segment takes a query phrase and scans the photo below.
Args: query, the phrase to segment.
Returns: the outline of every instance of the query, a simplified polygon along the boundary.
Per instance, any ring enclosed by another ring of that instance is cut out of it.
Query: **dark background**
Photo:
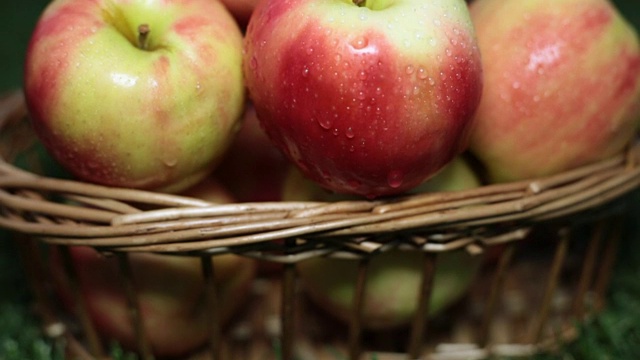
[[[628,220],[610,293],[610,306],[606,311],[586,326],[579,341],[569,345],[561,355],[550,355],[542,358],[590,360],[610,359],[615,360],[640,359],[640,193],[636,192],[629,197],[636,205],[632,206],[627,216]],[[8,233],[0,229],[0,360],[46,360],[60,358],[60,353],[47,341],[43,339],[36,321],[29,309],[30,295],[24,283],[24,278],[15,249]],[[20,88],[22,81],[22,66],[28,40],[39,15],[49,1],[43,0],[0,0],[0,92]],[[616,0],[615,3],[627,19],[640,29],[640,0]]]
[[[15,88],[20,86],[22,81],[22,64],[27,43],[32,29],[41,11],[49,1],[43,0],[24,0],[20,1],[12,0],[2,0],[0,3],[0,70],[3,74],[0,78],[0,91]],[[640,0],[616,0],[614,2],[627,18],[635,25],[640,28]]]

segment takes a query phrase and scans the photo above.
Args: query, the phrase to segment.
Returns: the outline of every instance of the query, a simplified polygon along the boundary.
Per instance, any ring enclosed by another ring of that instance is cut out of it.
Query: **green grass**
[[[622,242],[619,259],[611,286],[608,308],[589,323],[581,327],[581,335],[575,342],[568,344],[557,353],[538,356],[539,360],[563,359],[590,360],[631,360],[640,359],[640,230],[637,225],[640,215],[639,209],[632,209],[629,214],[629,227]],[[0,360],[55,360],[63,358],[61,346],[44,336],[31,307],[31,295],[25,285],[26,281],[15,249],[8,233],[0,231]],[[4,74],[0,78],[0,91],[18,88],[22,82],[22,66],[28,38],[40,12],[49,1],[41,0],[8,1],[0,1],[0,68]],[[640,28],[640,0],[616,0],[615,3],[633,24]],[[117,360],[133,360],[133,356],[114,346],[110,354]],[[635,203],[640,204],[636,193]]]

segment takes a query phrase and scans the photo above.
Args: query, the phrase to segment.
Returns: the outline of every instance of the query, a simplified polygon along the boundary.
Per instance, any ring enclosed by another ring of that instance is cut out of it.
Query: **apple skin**
[[[470,150],[486,165],[491,181],[500,182],[546,176],[609,157],[621,151],[635,135],[640,117],[640,48],[637,35],[631,25],[627,23],[608,0],[562,0],[550,2],[541,0],[475,0],[470,7],[484,64],[484,87],[482,99],[476,114],[476,125],[470,141]]]
[[[423,262],[423,254],[418,251],[392,250],[371,256],[368,267],[363,311],[363,327],[374,330],[394,328],[407,325],[414,319],[422,276]],[[326,258],[317,257],[300,262],[297,268],[303,287],[314,302],[328,313],[345,322],[349,321],[355,290],[358,268],[358,260]],[[430,303],[430,315],[437,314],[460,299],[468,290],[482,263],[482,256],[473,256],[462,250],[457,250],[438,254],[436,270]],[[415,191],[453,191],[472,188],[480,185],[479,179],[463,158],[457,156],[453,161]],[[283,193],[287,200],[346,200],[354,198],[339,194],[332,194],[305,178],[295,168],[290,174]]]
[[[245,29],[254,10],[259,0],[221,0],[222,2],[232,15],[233,15],[241,29]]]
[[[203,346],[208,338],[208,325],[204,300],[205,290],[200,259],[196,257],[142,253],[131,253],[129,257],[145,331],[154,354],[159,357],[181,357]],[[78,246],[69,248],[81,291],[88,307],[89,314],[99,332],[105,339],[114,340],[127,349],[136,351],[135,332],[131,323],[127,300],[122,286],[117,259],[112,256],[106,256],[90,247]],[[214,273],[218,286],[219,313],[223,324],[228,322],[248,297],[251,284],[256,274],[256,262],[252,259],[232,254],[213,256]],[[71,289],[62,267],[59,249],[54,246],[51,253],[51,269],[56,291],[65,307],[71,312],[75,308]],[[214,180],[208,178],[183,194],[215,202],[225,202],[231,197]]]
[[[261,127],[256,115],[256,110],[249,101],[246,105],[241,127],[226,153],[223,160],[216,169],[214,175],[233,196],[238,202],[281,201],[281,191],[290,165],[289,161],[282,153],[269,139]]]
[[[29,110],[37,134],[53,157],[80,179],[106,185],[148,189],[166,192],[179,192],[198,182],[213,170],[237,130],[237,122],[242,113],[246,94],[242,77],[242,34],[230,13],[218,1],[202,0],[167,1],[155,0],[57,0],[50,3],[41,16],[34,30],[26,53],[24,89]],[[138,26],[142,24],[150,25],[147,50],[141,50],[137,42]]]
[[[465,2],[453,0],[377,2],[369,1],[373,9],[357,6],[350,1],[304,0],[281,1],[266,0],[259,3],[250,20],[245,38],[244,65],[246,84],[260,120],[269,137],[308,177],[332,191],[375,197],[401,193],[420,184],[466,148],[474,111],[480,99],[482,84],[481,62],[473,28]]]

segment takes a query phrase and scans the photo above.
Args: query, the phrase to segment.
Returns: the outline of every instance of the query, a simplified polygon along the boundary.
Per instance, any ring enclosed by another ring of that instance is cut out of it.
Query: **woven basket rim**
[[[87,245],[111,251],[148,251],[190,255],[233,252],[280,261],[298,261],[304,258],[329,254],[349,256],[366,254],[390,248],[415,249],[430,252],[441,252],[465,248],[471,251],[524,238],[532,227],[538,223],[587,217],[620,210],[619,200],[640,186],[640,168],[637,164],[640,143],[635,142],[624,151],[610,158],[555,175],[536,179],[483,186],[469,190],[398,196],[383,199],[328,202],[267,202],[216,204],[193,198],[141,190],[117,188],[42,176],[17,168],[3,154],[0,158],[0,202],[3,211],[0,217],[0,227],[38,238],[47,243],[62,245]],[[23,93],[18,90],[2,97],[0,101],[0,136],[13,126],[29,122]],[[70,201],[64,203],[51,200],[53,195]],[[286,260],[278,255],[286,250]]]

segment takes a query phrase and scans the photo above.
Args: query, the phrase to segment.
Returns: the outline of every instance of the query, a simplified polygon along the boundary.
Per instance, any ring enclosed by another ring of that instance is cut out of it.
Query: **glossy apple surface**
[[[238,202],[271,201],[281,201],[281,192],[290,163],[278,148],[270,141],[261,127],[257,118],[255,109],[252,104],[248,103],[245,108],[241,128],[231,144],[222,161],[215,171],[215,176],[233,196]]]
[[[476,127],[471,137],[471,149],[487,167],[492,181],[507,181],[548,175],[606,158],[622,150],[636,134],[640,112],[640,48],[637,34],[610,2],[603,0],[562,0],[550,2],[541,0],[475,0],[470,7],[483,59],[485,80],[482,99],[476,114]]]
[[[371,329],[392,328],[409,324],[413,318],[416,311],[424,264],[423,254],[418,251],[392,250],[371,256],[369,263],[362,313],[364,326]],[[348,322],[352,311],[358,268],[358,260],[316,257],[299,263],[297,268],[303,287],[314,302],[329,313],[341,320]],[[437,314],[460,299],[468,290],[482,262],[482,257],[469,255],[465,250],[443,252],[438,255],[435,275],[430,304],[430,314]],[[462,158],[457,157],[434,177],[421,186],[421,191],[453,191],[478,187],[480,183],[475,173]],[[288,200],[344,200],[350,198],[337,194],[331,194],[311,181],[304,178],[298,170],[292,170],[283,193]]]
[[[481,63],[473,29],[465,2],[454,0],[434,0],[367,1],[363,7],[348,1],[303,0],[284,1],[266,0],[259,3],[250,21],[245,39],[244,66],[247,86],[261,122],[270,138],[306,175],[324,187],[336,192],[357,194],[372,197],[400,193],[416,186],[435,173],[466,147],[472,116],[480,98],[482,85]]]
[[[178,192],[196,183],[207,175],[219,160],[237,128],[237,121],[243,110],[245,89],[243,85],[241,63],[242,34],[229,12],[217,1],[203,0],[167,1],[157,0],[55,0],[45,9],[34,30],[27,52],[25,68],[25,95],[36,132],[52,155],[76,176],[84,180],[108,185]]]

